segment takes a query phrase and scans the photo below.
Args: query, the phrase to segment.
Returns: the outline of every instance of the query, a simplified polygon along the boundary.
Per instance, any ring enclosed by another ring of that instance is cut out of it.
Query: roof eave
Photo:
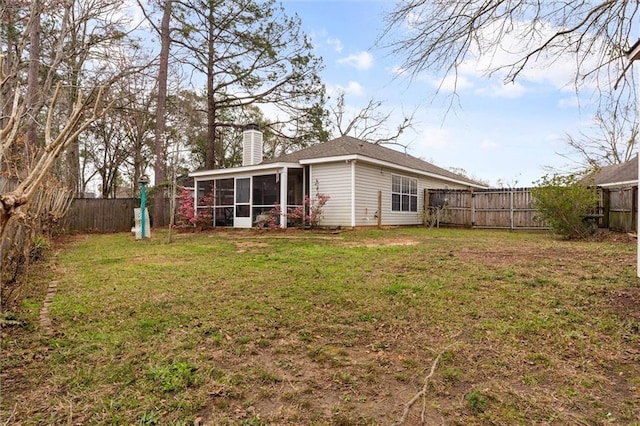
[[[274,163],[268,163],[249,166],[244,166],[221,169],[215,169],[196,171],[188,174],[189,177],[199,178],[204,177],[225,175],[226,174],[235,174],[274,169],[280,169],[284,167],[293,168],[300,168],[300,164],[296,162],[276,162]]]
[[[376,159],[371,157],[355,154],[349,154],[351,155],[346,155],[331,157],[324,157],[308,159],[301,159],[299,164],[318,164],[332,162],[336,162],[356,160],[395,169],[417,174],[424,176],[435,178],[449,182],[479,189],[486,189],[487,185],[483,185],[456,179],[438,174],[400,165],[394,163]]]
[[[626,52],[626,56],[629,61],[632,62],[636,60],[640,59],[640,39],[638,39],[632,47]]]
[[[627,180],[629,181],[611,182],[607,183],[597,184],[597,186],[605,188],[619,187],[623,187],[634,186],[638,184],[638,180]]]

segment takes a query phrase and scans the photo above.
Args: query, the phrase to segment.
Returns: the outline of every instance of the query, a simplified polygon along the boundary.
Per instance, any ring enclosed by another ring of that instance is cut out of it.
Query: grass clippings
[[[559,241],[546,234],[407,228],[387,230],[362,230],[332,234],[232,231],[180,235],[169,245],[158,231],[152,240],[134,241],[130,234],[80,236],[67,243],[57,257],[55,270],[42,265],[30,277],[20,309],[13,313],[22,326],[2,329],[0,424],[270,425],[274,424],[339,425],[419,424],[545,424],[640,425],[640,288],[635,269],[636,241],[607,239],[583,242]],[[38,317],[51,280],[57,280],[57,292],[48,306],[52,334],[41,328]],[[404,413],[409,401],[420,393],[420,401]]]

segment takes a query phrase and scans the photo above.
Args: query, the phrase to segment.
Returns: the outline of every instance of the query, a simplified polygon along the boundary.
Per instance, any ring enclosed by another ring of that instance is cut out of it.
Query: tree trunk
[[[158,91],[156,115],[156,122],[154,152],[155,156],[154,165],[154,184],[156,191],[154,195],[153,210],[154,226],[164,226],[164,216],[163,189],[166,183],[165,138],[165,128],[167,96],[168,64],[168,57],[171,43],[170,34],[170,20],[171,16],[172,0],[166,0],[161,25],[161,43],[160,60],[158,76]]]
[[[37,117],[39,108],[37,108],[39,91],[39,78],[40,58],[41,50],[40,45],[41,23],[41,15],[40,0],[34,0],[32,7],[32,18],[34,23],[29,35],[30,45],[29,53],[30,59],[28,72],[27,93],[27,102],[28,120],[26,132],[25,157],[27,161],[33,157],[38,145],[37,138]]]
[[[79,193],[80,183],[80,155],[79,142],[77,137],[72,137],[67,143],[65,158],[66,162],[66,187],[71,190],[74,197],[80,197],[83,195]],[[70,95],[70,99],[77,99],[80,93],[79,89],[80,83],[81,68],[82,66],[81,62],[72,59],[70,62],[71,69],[69,73]],[[74,107],[71,103],[69,106],[70,114]],[[75,44],[75,39],[73,43]]]
[[[79,154],[79,147],[77,139],[73,139],[68,144],[66,152],[66,185],[72,192],[74,197],[82,196],[79,193],[79,171],[80,167]]]
[[[208,18],[209,31],[208,32],[208,43],[207,82],[207,138],[205,164],[205,169],[216,169],[216,106],[214,86],[215,81],[214,64],[215,59],[214,48],[214,13],[213,8],[210,8]]]

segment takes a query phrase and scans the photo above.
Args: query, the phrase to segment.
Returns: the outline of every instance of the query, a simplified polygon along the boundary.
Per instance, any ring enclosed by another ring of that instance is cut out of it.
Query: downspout
[[[288,184],[288,167],[283,167],[280,173],[280,205],[281,209],[280,216],[280,225],[282,229],[287,228],[287,216],[288,208],[287,204]]]
[[[351,163],[351,227],[354,228],[356,227],[356,182],[355,178],[356,174],[356,160],[352,160]]]

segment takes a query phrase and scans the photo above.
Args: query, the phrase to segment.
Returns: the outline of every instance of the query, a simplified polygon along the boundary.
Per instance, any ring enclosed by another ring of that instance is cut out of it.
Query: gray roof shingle
[[[637,156],[632,159],[624,163],[605,166],[599,169],[599,170],[588,176],[588,179],[593,179],[595,184],[599,186],[604,185],[613,185],[619,183],[633,181],[637,181],[638,177],[638,158]]]
[[[343,136],[326,142],[313,145],[307,148],[272,159],[263,161],[262,164],[281,162],[296,162],[313,159],[335,157],[350,155],[359,155],[428,173],[439,175],[447,178],[452,179],[472,185],[485,187],[485,184],[472,180],[465,176],[457,174],[410,155],[379,145],[374,144],[349,136]]]

